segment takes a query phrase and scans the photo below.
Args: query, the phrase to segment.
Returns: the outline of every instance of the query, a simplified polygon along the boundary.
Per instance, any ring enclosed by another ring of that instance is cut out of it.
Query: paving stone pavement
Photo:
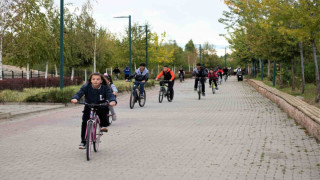
[[[207,87],[207,95],[199,101],[196,94],[193,90],[193,80],[188,80],[183,83],[175,82],[175,96],[174,101],[170,103],[166,100],[162,103],[158,103],[158,87],[147,91],[147,102],[145,107],[141,108],[136,106],[133,110],[129,109],[129,94],[120,96],[117,109],[118,119],[109,128],[109,132],[103,135],[99,152],[92,155],[92,159],[88,162],[85,156],[85,151],[77,149],[80,139],[81,112],[83,107],[78,106],[32,116],[19,117],[14,120],[0,123],[0,179],[115,179],[119,180],[154,179],[232,179],[320,179],[320,145],[311,137],[307,136],[302,128],[298,125],[274,104],[262,96],[244,82],[237,82],[235,78],[231,78],[228,82],[221,85],[219,90],[214,96]]]

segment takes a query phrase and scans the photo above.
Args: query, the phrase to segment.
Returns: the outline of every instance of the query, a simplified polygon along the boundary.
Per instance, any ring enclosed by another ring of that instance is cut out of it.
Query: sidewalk
[[[57,103],[1,103],[0,106],[0,121],[2,120],[11,118],[28,114],[36,113],[46,111],[62,108],[66,107],[66,105]]]

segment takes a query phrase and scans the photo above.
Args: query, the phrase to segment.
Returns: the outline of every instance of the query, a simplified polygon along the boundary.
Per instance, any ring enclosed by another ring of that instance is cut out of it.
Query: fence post
[[[24,77],[24,75],[22,70],[22,80]]]
[[[31,73],[30,74],[30,78],[32,78],[32,70],[30,71]]]
[[[12,69],[12,79],[14,79],[14,71]]]
[[[40,78],[40,71],[38,69],[38,78]]]

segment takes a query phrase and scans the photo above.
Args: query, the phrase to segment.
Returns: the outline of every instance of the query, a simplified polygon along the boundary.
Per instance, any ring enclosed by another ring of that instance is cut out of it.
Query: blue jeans
[[[144,93],[144,89],[145,83],[144,83],[137,81],[133,83],[137,86],[141,85],[140,86],[140,95],[143,95]]]

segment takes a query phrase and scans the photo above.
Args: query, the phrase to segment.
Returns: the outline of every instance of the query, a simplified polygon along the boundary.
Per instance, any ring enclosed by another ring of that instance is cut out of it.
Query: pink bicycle
[[[90,108],[90,118],[87,122],[86,135],[85,134],[86,144],[86,156],[88,161],[90,160],[91,152],[91,146],[93,145],[94,152],[98,152],[99,147],[100,139],[103,134],[101,131],[100,122],[100,120],[97,114],[96,113],[97,108],[100,107],[107,107],[109,106],[109,102],[105,102],[107,103],[100,104],[96,104],[80,103],[78,104],[83,104],[88,107]]]

